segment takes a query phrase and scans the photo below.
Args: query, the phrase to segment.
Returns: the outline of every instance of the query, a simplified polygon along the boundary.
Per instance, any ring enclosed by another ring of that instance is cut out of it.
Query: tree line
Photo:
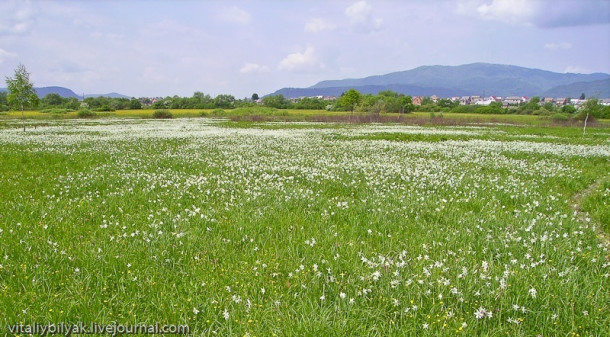
[[[233,95],[221,94],[214,97],[197,90],[191,97],[168,96],[164,98],[128,98],[88,97],[81,101],[73,97],[66,98],[54,93],[48,94],[41,99],[37,97],[25,66],[21,65],[16,69],[14,77],[7,77],[8,92],[0,92],[0,111],[6,111],[13,107],[22,111],[26,108],[39,108],[43,112],[60,112],[80,110],[107,111],[148,108],[157,109],[230,109],[260,105],[278,109],[299,109],[362,112],[378,114],[383,113],[409,113],[414,111],[492,114],[525,114],[574,116],[586,114],[598,118],[610,118],[610,106],[602,106],[597,99],[589,99],[580,110],[571,105],[557,106],[550,102],[542,104],[540,97],[533,97],[529,101],[516,106],[504,106],[499,102],[493,102],[487,106],[477,105],[462,105],[458,102],[448,99],[433,100],[429,97],[422,97],[420,105],[413,105],[413,97],[388,90],[382,91],[375,95],[361,93],[354,89],[350,89],[337,98],[327,99],[316,97],[309,97],[297,99],[289,99],[281,95],[266,96],[261,99],[255,92],[250,98],[236,99]]]

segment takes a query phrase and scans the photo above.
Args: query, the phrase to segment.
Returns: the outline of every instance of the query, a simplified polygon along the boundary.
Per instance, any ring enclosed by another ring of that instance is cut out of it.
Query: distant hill
[[[85,98],[92,97],[100,97],[119,98],[131,98],[131,96],[128,96],[113,92],[112,93],[104,94],[87,94],[86,93]]]
[[[389,85],[367,85],[355,87],[360,92],[364,94],[372,94],[374,95],[381,91],[390,90],[401,93],[405,93],[414,96],[429,96],[436,95],[440,97],[447,97],[471,95],[468,91],[458,89],[454,89],[427,87],[412,85],[391,84]],[[320,96],[339,96],[344,92],[354,87],[344,86],[337,86],[339,87],[309,88],[283,88],[270,95],[276,95],[281,94],[289,98]]]
[[[45,87],[35,88],[37,95],[41,98],[42,98],[48,94],[53,93],[58,94],[63,97],[67,98],[71,97],[79,99],[82,98],[79,96],[70,89],[62,87],[54,86],[50,86],[52,87]]]
[[[62,87],[52,86],[50,87],[46,87],[34,88],[34,89],[39,97],[40,98],[42,98],[48,94],[53,93],[58,94],[62,97],[67,98],[71,97],[79,99],[82,97],[76,94],[70,89]],[[0,88],[0,92],[4,92],[7,91],[7,88]]]
[[[58,94],[62,97],[67,98],[71,97],[79,99],[82,99],[82,95],[78,95],[70,89],[63,87],[55,86],[46,87],[34,88],[38,96],[42,98],[48,94],[53,93]],[[130,98],[132,97],[113,92],[106,94],[93,94],[85,95],[85,97],[99,97],[104,96],[102,97],[119,98]],[[7,91],[7,88],[0,88],[0,92]]]
[[[578,98],[583,92],[587,98],[595,97],[600,98],[610,98],[610,79],[606,79],[604,80],[585,82],[580,82],[554,87],[544,92],[541,96],[546,97],[565,97]]]
[[[505,96],[518,95],[533,96],[540,95],[546,91],[556,87],[581,82],[589,82],[610,79],[610,74],[600,73],[588,74],[558,73],[509,65],[505,65],[482,63],[475,63],[459,66],[423,66],[410,70],[356,79],[328,80],[320,82],[302,91],[298,88],[283,88],[270,95],[283,94],[288,97],[327,95],[337,92],[341,93],[351,88],[364,92],[374,94],[382,90],[392,90],[411,95],[423,96],[436,95],[442,97],[469,95],[490,95]]]

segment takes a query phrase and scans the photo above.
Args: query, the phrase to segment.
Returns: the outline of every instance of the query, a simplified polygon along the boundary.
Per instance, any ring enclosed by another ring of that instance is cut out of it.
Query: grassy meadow
[[[198,117],[221,118],[226,118],[238,121],[290,121],[347,122],[351,123],[360,122],[394,122],[412,124],[439,125],[503,124],[514,124],[534,126],[559,126],[569,125],[573,126],[579,123],[572,123],[560,120],[554,120],[551,116],[533,115],[503,114],[449,113],[442,113],[416,112],[407,114],[385,113],[378,115],[362,112],[351,113],[346,111],[307,110],[293,109],[278,109],[255,107],[256,108],[220,109],[173,109],[169,110],[175,118],[194,118]],[[96,118],[101,119],[123,118],[150,119],[154,115],[155,109],[141,109],[137,110],[119,110],[108,112],[95,112]],[[45,113],[36,110],[24,111],[24,115],[27,120],[57,120],[78,118],[78,111],[59,113]],[[0,128],[4,123],[21,118],[21,111],[11,111],[7,112],[0,112]],[[594,122],[601,127],[610,127],[610,120],[601,119]]]
[[[77,322],[105,324],[188,324],[194,336],[539,336],[610,336],[610,255],[608,242],[610,198],[610,128],[587,128],[542,126],[535,116],[495,116],[491,126],[410,126],[401,124],[235,121],[225,118],[143,119],[153,112],[127,111],[96,119],[56,119],[29,111],[26,133],[14,115],[0,115],[0,333],[10,324]],[[199,117],[201,111],[172,112],[178,117]],[[511,118],[530,119],[523,126],[507,125]]]

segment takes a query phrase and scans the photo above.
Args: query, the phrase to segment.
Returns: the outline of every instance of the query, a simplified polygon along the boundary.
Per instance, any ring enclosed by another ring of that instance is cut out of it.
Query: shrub
[[[570,120],[570,116],[568,114],[564,113],[556,113],[550,116],[553,121],[568,121]]]
[[[225,110],[218,108],[216,109],[215,109],[210,113],[214,116],[225,116],[226,114]]]
[[[152,118],[159,119],[171,119],[174,117],[173,115],[169,110],[165,109],[160,109],[162,110],[157,110],[153,112]]]
[[[255,107],[248,107],[238,108],[233,110],[232,115],[237,115],[241,116],[248,115],[276,116],[287,116],[289,111],[284,110],[280,110],[275,108],[269,107],[265,107],[257,106]]]
[[[74,111],[75,110],[64,108],[50,108],[48,109],[44,109],[39,112],[44,113],[46,113],[61,114]]]
[[[105,104],[104,105],[97,109],[95,110],[102,112],[111,112],[116,110],[112,108],[109,105]]]
[[[77,114],[78,117],[81,118],[92,118],[97,116],[98,115],[94,112],[88,109],[80,109]]]

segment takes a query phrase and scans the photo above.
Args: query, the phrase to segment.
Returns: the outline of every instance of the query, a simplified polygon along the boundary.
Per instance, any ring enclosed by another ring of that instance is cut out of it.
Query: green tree
[[[439,99],[437,103],[438,106],[442,108],[448,108],[450,109],[458,105],[458,103],[453,101],[450,99]]]
[[[222,95],[217,95],[214,99],[214,105],[216,108],[220,108],[227,109],[234,108],[235,102],[235,97],[231,95],[225,94],[220,94]]]
[[[142,105],[140,101],[139,100],[135,98],[131,98],[130,102],[129,100],[129,105],[130,109],[142,109]]]
[[[68,109],[76,110],[79,108],[81,103],[77,98],[73,97],[69,97],[64,99],[64,107]]]
[[[535,111],[540,109],[541,108],[540,103],[540,97],[536,96],[535,96],[530,99],[530,101],[526,104],[526,108],[530,109]]]
[[[574,113],[577,111],[575,107],[571,105],[566,105],[561,108],[562,112],[567,113],[573,114]]]
[[[6,82],[8,90],[7,99],[9,106],[21,109],[22,115],[23,128],[25,132],[24,109],[27,107],[35,107],[39,104],[39,99],[32,83],[29,78],[29,74],[24,65],[20,64],[16,70],[13,78],[6,77]]]
[[[280,94],[272,96],[267,96],[263,97],[262,102],[264,106],[270,107],[278,109],[285,109],[290,107],[290,100],[289,100],[282,95],[284,94]]]
[[[257,93],[253,93],[251,97],[252,102],[253,101],[257,101],[259,99],[259,95]]]
[[[583,93],[585,92],[581,93],[580,98],[578,99],[583,100],[585,99],[585,93]]]
[[[602,110],[603,106],[599,104],[598,100],[595,98],[591,98],[586,101],[586,102],[583,107],[582,112],[581,110],[582,115],[587,115],[592,116],[596,118],[600,118],[602,113]]]
[[[9,109],[7,99],[7,92],[0,92],[0,111],[4,111]]]
[[[400,110],[404,113],[410,113],[414,111],[415,107],[413,103],[412,102],[412,97],[410,96],[404,96],[401,100],[402,110]]]
[[[46,107],[56,107],[60,106],[64,104],[64,100],[59,94],[55,93],[50,93],[41,99],[41,101],[42,105]]]
[[[551,102],[546,102],[543,106],[543,108],[551,112],[554,112],[555,111],[555,107],[553,103]]]
[[[426,96],[422,98],[421,104],[422,106],[426,105],[430,105],[434,104],[434,101],[428,96]]]
[[[362,99],[362,94],[356,90],[354,89],[349,89],[348,91],[343,93],[340,100],[341,105],[342,105],[349,109],[353,113],[355,107]]]

